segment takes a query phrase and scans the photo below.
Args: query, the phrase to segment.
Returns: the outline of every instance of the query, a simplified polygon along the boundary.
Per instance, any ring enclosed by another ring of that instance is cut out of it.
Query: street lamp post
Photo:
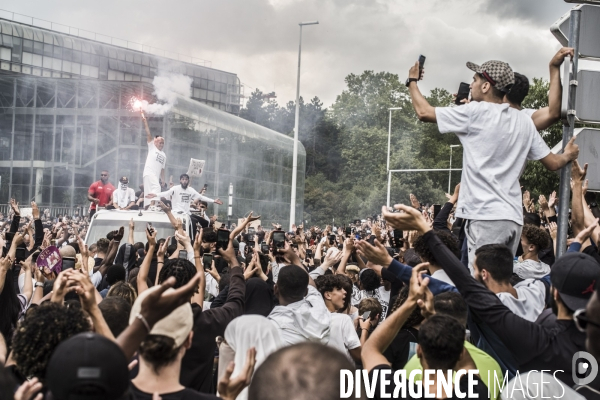
[[[450,145],[450,156],[449,175],[448,188],[448,192],[446,193],[452,194],[450,190],[451,190],[451,178],[452,160],[452,149],[455,147],[459,147],[462,145]]]
[[[391,180],[391,175],[389,172],[390,167],[389,166],[390,162],[391,134],[391,121],[392,111],[395,110],[400,110],[403,108],[401,107],[395,107],[391,108],[388,108],[389,112],[389,122],[388,137],[387,160],[386,169],[388,172],[388,180],[387,203],[387,207],[391,206],[390,205]]]
[[[291,231],[295,220],[296,202],[296,193],[297,171],[298,143],[299,121],[299,108],[300,86],[300,77],[301,55],[302,29],[303,25],[315,25],[320,23],[317,21],[312,21],[310,22],[299,22],[300,30],[298,62],[297,85],[296,105],[295,112],[294,139],[293,150],[292,182],[289,226]]]

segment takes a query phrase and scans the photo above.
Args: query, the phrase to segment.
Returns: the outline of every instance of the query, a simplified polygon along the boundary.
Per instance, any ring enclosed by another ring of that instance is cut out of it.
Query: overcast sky
[[[12,11],[210,60],[213,68],[237,73],[244,85],[246,96],[256,87],[265,92],[276,91],[280,105],[295,98],[297,65],[299,22],[318,20],[320,25],[304,27],[302,61],[301,93],[305,99],[319,96],[328,107],[344,88],[344,77],[350,73],[360,74],[364,70],[395,72],[404,80],[410,67],[421,53],[426,56],[426,77],[421,86],[426,90],[441,86],[455,93],[461,81],[469,82],[473,74],[465,66],[466,61],[481,63],[490,59],[506,60],[517,71],[530,77],[548,77],[548,62],[560,46],[548,28],[572,7],[561,0],[205,0],[102,0],[4,0],[0,8]]]

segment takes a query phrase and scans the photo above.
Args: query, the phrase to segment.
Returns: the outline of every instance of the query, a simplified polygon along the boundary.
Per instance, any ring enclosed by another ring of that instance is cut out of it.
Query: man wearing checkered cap
[[[523,217],[519,179],[528,160],[539,160],[549,170],[557,170],[578,157],[578,147],[570,146],[572,151],[558,155],[552,153],[537,131],[530,117],[502,102],[514,81],[513,69],[505,62],[493,60],[479,65],[469,62],[466,66],[475,72],[471,86],[471,103],[456,107],[432,107],[420,92],[417,83],[420,79],[418,62],[409,70],[409,77],[406,81],[417,116],[421,121],[437,123],[440,133],[455,133],[463,146],[463,168],[456,216],[466,220],[465,229],[469,268],[472,273],[476,249],[483,245],[497,243],[507,245],[515,254],[521,235]]]

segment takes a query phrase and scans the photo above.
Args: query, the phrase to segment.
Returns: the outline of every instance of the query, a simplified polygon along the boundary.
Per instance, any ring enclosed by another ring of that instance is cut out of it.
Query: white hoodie
[[[323,298],[316,288],[312,286],[308,286],[308,294],[304,299],[284,306],[276,306],[271,312],[267,318],[273,322],[279,331],[283,341],[286,346],[308,341],[317,342],[327,345],[329,341],[330,333],[331,315],[325,305]]]
[[[541,281],[532,279],[527,279],[513,286],[517,292],[518,298],[513,297],[510,293],[505,292],[499,293],[497,295],[504,305],[508,307],[513,313],[529,321],[534,322],[545,308],[546,287]]]
[[[550,266],[544,262],[527,259],[520,262],[515,262],[513,268],[513,272],[518,275],[522,279],[541,279],[546,275],[550,274]]]

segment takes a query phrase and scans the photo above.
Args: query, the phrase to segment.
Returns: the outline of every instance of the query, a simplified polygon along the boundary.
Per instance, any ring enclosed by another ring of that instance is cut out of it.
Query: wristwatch
[[[416,78],[408,78],[405,83],[405,84],[408,88],[411,82],[416,82],[419,80]]]
[[[43,287],[44,285],[44,283],[40,282],[36,282],[35,285],[35,287]]]

